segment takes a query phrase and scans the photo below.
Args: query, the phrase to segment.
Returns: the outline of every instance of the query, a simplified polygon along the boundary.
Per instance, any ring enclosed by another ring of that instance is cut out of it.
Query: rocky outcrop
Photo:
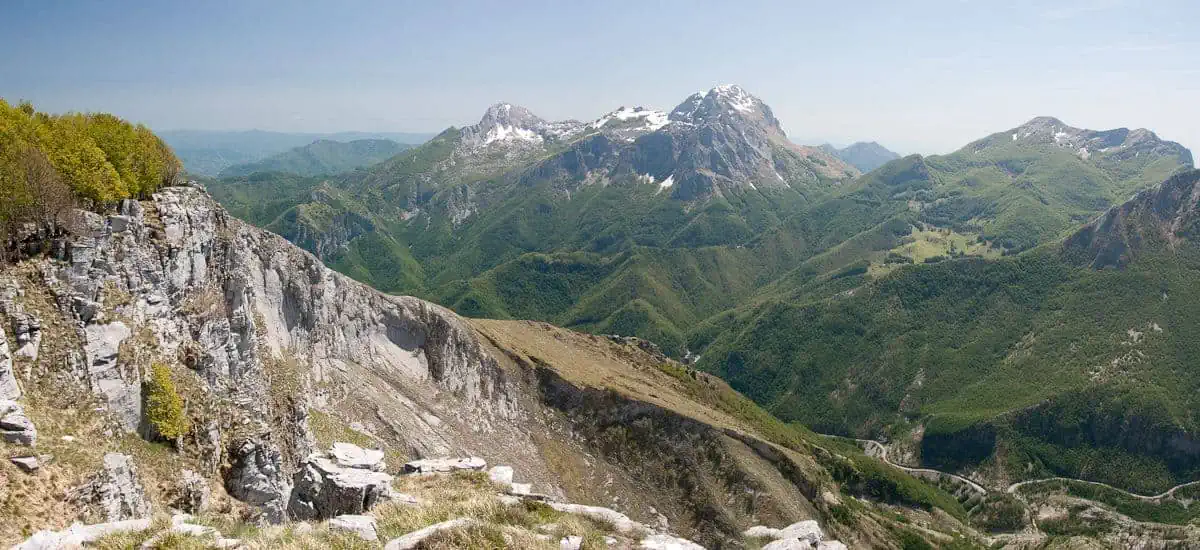
[[[0,400],[17,400],[22,394],[16,375],[13,369],[13,360],[3,328],[0,326]]]
[[[637,530],[645,530],[646,526],[634,521],[624,514],[608,508],[568,503],[548,502],[547,505],[556,510],[561,512],[579,515],[611,525],[616,531],[625,534],[631,533]]]
[[[486,461],[478,457],[452,458],[445,458],[423,459],[409,462],[403,465],[403,474],[423,474],[446,473],[457,471],[483,471],[486,467]]]
[[[70,548],[81,548],[100,539],[105,536],[118,533],[145,530],[151,528],[151,518],[143,518],[88,525],[74,524],[64,531],[39,531],[22,543],[14,547],[14,550],[58,550]]]
[[[32,447],[36,444],[37,436],[37,430],[33,423],[26,414],[22,405],[14,401],[0,399],[0,440]]]
[[[331,450],[328,454],[317,453],[309,457],[296,475],[287,513],[294,519],[302,520],[315,519],[326,519],[344,515],[358,515],[368,511],[376,504],[391,497],[392,476],[381,471],[385,468],[381,455],[375,460],[341,461],[339,457],[349,456],[360,457],[367,453],[353,445],[342,443],[334,447],[338,452]]]
[[[816,520],[804,520],[780,529],[763,526],[751,527],[744,532],[743,536],[750,539],[772,539],[769,543],[762,546],[763,550],[805,550],[809,549],[832,550],[843,550],[847,547],[842,542],[825,540],[825,536]]]
[[[245,440],[230,451],[231,468],[225,473],[226,489],[233,497],[253,505],[261,507],[263,511],[262,519],[271,523],[278,523],[286,520],[286,507],[291,490],[291,486],[285,474],[281,469],[282,459],[279,451],[271,444],[258,440]]]
[[[424,540],[440,532],[477,525],[479,521],[473,518],[457,518],[429,526],[392,540],[385,545],[385,550],[413,550],[419,547]]]
[[[211,492],[207,480],[200,474],[192,470],[185,469],[181,473],[180,477],[174,489],[171,505],[181,511],[192,514],[201,513],[208,509],[211,498]]]
[[[1159,185],[1138,194],[1126,203],[1114,207],[1066,239],[1062,246],[1063,257],[1077,265],[1085,265],[1095,269],[1122,268],[1151,248],[1172,249],[1185,239],[1195,240],[1200,238],[1200,184],[1200,170],[1189,170],[1176,175]]]
[[[151,505],[144,492],[132,457],[117,453],[109,453],[104,456],[102,469],[88,482],[74,491],[71,496],[71,500],[94,510],[107,521],[111,522],[148,517],[151,512]]]

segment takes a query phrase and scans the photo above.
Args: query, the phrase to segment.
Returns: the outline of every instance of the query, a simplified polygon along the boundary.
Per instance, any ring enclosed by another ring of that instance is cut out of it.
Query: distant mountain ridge
[[[820,146],[821,149],[835,156],[852,165],[864,173],[871,171],[890,161],[900,158],[902,156],[875,142],[857,142],[840,149],[828,143]]]
[[[257,161],[292,148],[304,146],[318,140],[328,140],[342,142],[364,139],[387,139],[398,143],[417,144],[427,141],[434,134],[422,133],[383,132],[292,133],[257,130],[233,131],[207,130],[185,130],[160,131],[156,132],[175,152],[189,173],[202,176],[216,176],[224,169],[234,165]]]
[[[303,176],[331,175],[369,166],[387,159],[414,146],[383,139],[363,139],[346,142],[327,140],[317,140],[310,144],[268,157],[259,161],[231,166],[221,171],[220,177],[232,177],[243,176],[258,172],[285,172]]]

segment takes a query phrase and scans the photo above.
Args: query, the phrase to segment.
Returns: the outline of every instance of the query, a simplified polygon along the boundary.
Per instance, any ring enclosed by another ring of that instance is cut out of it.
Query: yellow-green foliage
[[[18,207],[32,201],[44,185],[43,174],[31,172],[29,158],[48,158],[54,179],[64,182],[77,197],[101,205],[132,197],[143,197],[174,181],[180,169],[180,163],[168,147],[144,125],[135,125],[109,114],[78,114],[53,115],[36,112],[28,102],[14,106],[0,99],[0,196],[5,204],[0,210],[0,224],[22,217]]]
[[[151,379],[146,383],[147,401],[147,418],[156,431],[166,439],[174,440],[186,433],[190,428],[188,420],[183,409],[183,401],[176,388],[169,369],[164,363],[154,363],[151,368]]]

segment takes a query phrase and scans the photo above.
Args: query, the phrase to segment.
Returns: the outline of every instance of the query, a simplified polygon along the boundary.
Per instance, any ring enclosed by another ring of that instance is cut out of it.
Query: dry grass
[[[557,374],[576,385],[613,390],[632,399],[650,403],[719,428],[729,427],[745,431],[750,428],[733,416],[699,403],[684,382],[660,370],[663,360],[632,346],[613,344],[607,338],[579,333],[538,322],[471,319],[471,324],[486,338],[501,348],[513,352],[532,365],[538,362],[551,366]],[[720,391],[722,383],[705,375],[697,374],[713,385],[713,391]]]

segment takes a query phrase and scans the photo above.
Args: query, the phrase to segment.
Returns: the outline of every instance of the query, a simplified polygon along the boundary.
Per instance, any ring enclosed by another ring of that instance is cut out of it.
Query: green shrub
[[[184,412],[183,400],[176,388],[169,369],[164,363],[154,363],[151,368],[151,375],[144,388],[147,402],[146,411],[147,418],[150,424],[158,434],[169,440],[175,440],[187,433],[190,428],[189,422]]]

